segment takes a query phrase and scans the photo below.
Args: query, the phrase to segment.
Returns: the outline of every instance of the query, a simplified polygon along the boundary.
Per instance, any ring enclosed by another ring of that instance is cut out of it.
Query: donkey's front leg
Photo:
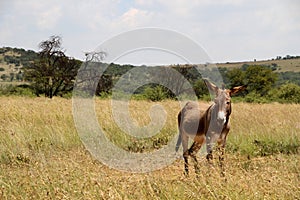
[[[206,158],[209,164],[212,164],[213,158],[213,148],[214,144],[213,139],[214,141],[213,134],[214,133],[208,133],[206,136],[206,146],[207,154]]]
[[[225,149],[225,145],[222,144],[218,146],[219,160],[219,164],[221,172],[221,176],[225,176],[225,170],[224,161]]]
[[[225,176],[225,168],[224,164],[225,148],[227,135],[229,131],[229,128],[225,128],[227,129],[223,130],[222,134],[221,134],[219,139],[218,140],[218,144],[219,160],[219,164],[221,171],[221,176]]]

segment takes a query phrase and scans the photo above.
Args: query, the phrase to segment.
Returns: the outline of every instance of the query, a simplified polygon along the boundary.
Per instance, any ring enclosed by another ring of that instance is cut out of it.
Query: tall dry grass
[[[232,124],[232,129],[229,136],[226,158],[226,181],[220,177],[218,166],[207,166],[206,161],[201,157],[201,175],[191,174],[189,178],[183,177],[183,160],[178,160],[172,165],[164,169],[145,174],[134,174],[112,170],[92,158],[82,145],[76,131],[72,116],[72,105],[71,100],[56,98],[51,100],[43,98],[0,97],[0,199],[300,199],[300,162],[299,148],[300,128],[300,105],[288,104],[250,104],[238,103],[233,105]],[[124,149],[139,152],[158,148],[177,132],[176,116],[179,110],[179,105],[173,101],[166,101],[160,102],[165,108],[168,114],[166,125],[159,135],[149,139],[137,140],[124,134],[111,120],[110,102],[106,100],[96,100],[96,109],[99,122],[106,131],[109,138]],[[145,101],[133,101],[130,105],[131,114],[138,125],[145,125],[151,122],[147,112],[153,103]]]

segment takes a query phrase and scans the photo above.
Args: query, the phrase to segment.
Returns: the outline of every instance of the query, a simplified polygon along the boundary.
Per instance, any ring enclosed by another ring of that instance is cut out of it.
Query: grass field
[[[285,72],[287,71],[300,72],[300,59],[298,58],[296,59],[290,59],[272,60],[260,60],[255,62],[251,61],[238,62],[220,63],[215,64],[219,67],[232,68],[239,68],[243,66],[244,64],[251,65],[261,65],[272,66],[270,65],[275,64],[280,68],[277,72]]]
[[[214,166],[208,166],[205,159],[201,156],[201,173],[197,176],[193,173],[188,177],[183,176],[183,161],[179,159],[169,166],[163,169],[143,174],[116,171],[102,164],[91,156],[84,148],[76,131],[72,114],[72,100],[58,98],[50,99],[42,98],[0,97],[0,199],[300,199],[300,152],[300,105],[294,104],[251,104],[239,103],[233,104],[232,129],[229,134],[226,161],[226,180],[220,176],[217,159]],[[138,152],[150,151],[154,148],[158,148],[167,143],[167,140],[177,134],[176,116],[180,108],[176,101],[166,101],[160,102],[167,112],[167,118],[166,125],[158,135],[149,139],[135,140],[131,137],[125,135],[112,121],[110,101],[97,99],[95,108],[99,122],[111,140],[123,149]],[[154,104],[147,101],[132,101],[130,105],[131,114],[138,125],[147,125],[150,121],[147,110]]]

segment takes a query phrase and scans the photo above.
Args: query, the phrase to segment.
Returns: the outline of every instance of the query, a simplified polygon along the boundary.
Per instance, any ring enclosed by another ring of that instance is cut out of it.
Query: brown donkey
[[[195,163],[195,172],[199,174],[199,169],[198,162],[196,156],[197,153],[200,149],[205,140],[206,142],[207,154],[206,158],[210,163],[213,157],[212,154],[213,146],[217,141],[218,147],[220,151],[219,162],[221,169],[221,174],[224,175],[224,168],[223,164],[225,147],[227,135],[230,129],[230,124],[229,119],[231,112],[231,95],[232,95],[244,89],[246,86],[241,86],[230,89],[224,89],[224,85],[221,89],[216,86],[208,81],[204,80],[209,90],[214,92],[215,96],[213,104],[208,107],[205,111],[201,111],[197,102],[188,102],[180,112],[178,115],[178,121],[179,135],[176,147],[177,152],[181,142],[183,147],[183,155],[185,163],[185,173],[187,176],[189,172],[188,165],[188,156],[192,157]],[[188,150],[188,140],[190,136],[194,141],[191,147]]]

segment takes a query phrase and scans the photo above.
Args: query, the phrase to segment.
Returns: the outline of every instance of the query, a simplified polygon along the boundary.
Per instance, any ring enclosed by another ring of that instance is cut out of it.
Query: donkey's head
[[[231,113],[231,96],[243,90],[247,86],[242,86],[234,87],[231,89],[225,89],[223,84],[222,88],[220,88],[213,84],[207,80],[204,80],[209,90],[215,94],[214,103],[214,116],[218,123],[223,125],[224,124],[227,122]]]

